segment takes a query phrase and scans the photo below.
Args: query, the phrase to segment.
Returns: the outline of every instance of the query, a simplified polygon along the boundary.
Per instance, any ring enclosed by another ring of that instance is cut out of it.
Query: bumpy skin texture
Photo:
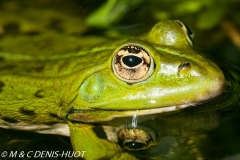
[[[0,108],[1,120],[3,124],[7,123],[46,124],[63,122],[67,121],[92,122],[106,121],[115,117],[130,116],[138,110],[141,115],[147,114],[158,113],[177,110],[215,97],[224,91],[225,84],[224,75],[218,66],[194,50],[187,41],[186,36],[175,22],[171,21],[165,21],[157,23],[146,37],[136,38],[114,42],[109,42],[89,48],[84,46],[81,51],[70,52],[65,54],[52,53],[50,56],[44,53],[35,55],[34,51],[38,52],[38,48],[27,52],[26,54],[15,51],[12,54],[7,52],[10,47],[5,49],[6,52],[0,54]],[[141,47],[150,55],[154,64],[151,72],[139,82],[120,79],[113,70],[113,59],[116,53],[123,47],[128,45]],[[73,144],[76,150],[86,150],[93,145],[81,145],[83,139],[87,140],[91,143],[98,140],[87,126],[80,126],[85,129],[93,138],[84,137],[79,140],[75,134],[81,134],[75,131],[79,126],[70,124],[71,134]],[[18,43],[28,41],[24,39],[17,39]],[[114,153],[119,150],[117,146],[113,146]],[[45,41],[44,38],[39,41]]]

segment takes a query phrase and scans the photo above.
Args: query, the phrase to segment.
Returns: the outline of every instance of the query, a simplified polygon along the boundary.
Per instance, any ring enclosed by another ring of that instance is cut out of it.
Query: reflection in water
[[[173,155],[173,150],[175,150],[174,153],[175,156],[179,155],[186,147],[177,148],[184,144],[187,145],[189,144],[194,146],[195,141],[196,141],[194,137],[197,137],[202,134],[208,131],[212,131],[218,127],[221,119],[221,115],[217,112],[211,112],[195,113],[191,114],[182,112],[167,115],[157,114],[158,115],[140,116],[138,118],[138,124],[133,126],[134,125],[118,125],[119,122],[124,121],[121,119],[111,121],[113,122],[108,122],[109,126],[105,126],[104,128],[112,127],[116,129],[111,129],[111,131],[116,131],[116,133],[111,133],[111,135],[116,134],[117,140],[112,142],[117,143],[126,151],[139,157],[143,158],[148,158],[153,155],[163,157]],[[136,116],[132,116],[132,121],[135,121]],[[106,131],[109,132],[110,128]],[[195,150],[198,148],[196,146]]]
[[[138,127],[137,126],[137,122],[138,118],[137,114],[134,114],[132,118],[132,122],[131,126],[134,128]]]

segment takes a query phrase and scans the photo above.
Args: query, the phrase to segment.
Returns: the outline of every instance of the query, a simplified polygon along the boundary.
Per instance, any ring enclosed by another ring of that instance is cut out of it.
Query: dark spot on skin
[[[0,70],[10,70],[16,67],[16,65],[12,64],[8,64],[6,65],[5,65],[1,67],[0,66]]]
[[[57,18],[51,18],[48,25],[49,28],[54,30],[57,31],[62,32],[64,30],[62,24],[62,20]]]
[[[2,121],[3,120],[9,123],[17,123],[18,121],[14,119],[6,117],[2,117]]]
[[[43,98],[45,97],[41,94],[45,91],[41,90],[37,90],[39,91],[35,92],[34,96],[38,98]]]
[[[10,22],[6,24],[5,23],[3,27],[5,35],[6,34],[18,34],[20,32],[19,28],[20,28],[19,24],[16,22]]]
[[[63,119],[61,118],[55,114],[51,113],[50,112],[49,116],[56,119],[61,120]]]
[[[49,113],[50,117],[59,118],[56,114],[50,113],[50,115]]]
[[[0,91],[1,93],[3,91],[3,87],[6,85],[4,83],[0,81]]]
[[[179,70],[183,70],[189,68],[191,68],[191,64],[188,62],[184,62],[179,65]]]
[[[56,70],[60,73],[65,70],[68,65],[69,67],[69,62],[67,61],[65,62],[64,62],[58,65],[58,70]],[[76,66],[79,66],[79,64],[76,64]]]
[[[49,116],[55,118],[60,119],[63,120],[55,114],[51,113],[50,112]]]
[[[20,108],[20,113],[21,113],[28,116],[35,116],[37,114],[33,111],[24,109],[25,108]]]
[[[104,127],[99,126],[96,126],[92,127],[92,129],[97,136],[98,138],[105,139],[106,141],[107,137],[107,136],[103,128]]]
[[[30,72],[35,72],[39,73],[43,71],[44,70],[44,66],[37,66],[39,67],[32,68],[26,71],[29,73]]]
[[[41,33],[41,31],[35,30],[30,30],[26,32],[23,34],[30,36],[32,36],[37,35]]]
[[[63,102],[64,101],[60,100],[59,105],[59,107],[62,107],[63,106]]]
[[[33,69],[37,72],[42,72],[44,68],[44,66],[40,66]]]

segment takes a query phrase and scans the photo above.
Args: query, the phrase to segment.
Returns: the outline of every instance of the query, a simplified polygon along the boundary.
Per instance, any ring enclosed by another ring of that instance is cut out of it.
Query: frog
[[[6,43],[8,47],[2,49],[0,56],[0,127],[11,129],[31,130],[39,133],[56,134],[70,136],[74,150],[79,151],[88,151],[84,155],[85,159],[135,159],[137,158],[124,150],[143,150],[150,147],[146,142],[155,139],[152,130],[138,125],[139,120],[129,126],[119,124],[109,132],[106,127],[100,125],[120,118],[139,117],[148,115],[150,120],[157,114],[176,112],[204,103],[222,94],[226,87],[224,74],[216,64],[194,49],[193,44],[193,38],[194,34],[189,27],[177,20],[167,20],[158,22],[146,35],[113,41],[101,40],[88,46],[84,46],[77,51],[65,53],[42,52],[37,49],[20,53],[14,46],[14,42]],[[37,36],[28,43],[24,37],[19,37],[19,44],[34,45],[30,49],[36,47]],[[137,136],[140,143],[135,142],[125,143],[126,139]],[[114,134],[119,140],[110,140],[105,137],[109,133]],[[42,37],[48,44],[53,36],[48,34]],[[81,41],[92,41],[86,38]],[[14,53],[6,52],[13,49]],[[57,45],[64,45],[64,42]],[[121,146],[117,143],[121,141]]]

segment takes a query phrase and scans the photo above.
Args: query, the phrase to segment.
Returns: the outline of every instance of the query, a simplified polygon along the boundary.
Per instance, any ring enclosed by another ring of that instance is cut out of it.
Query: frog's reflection
[[[175,153],[182,150],[176,146],[183,143],[178,142],[188,138],[189,143],[193,143],[195,137],[207,132],[214,130],[218,127],[221,121],[221,114],[216,111],[208,111],[210,112],[195,113],[181,112],[170,114],[161,114],[141,116],[133,115],[133,117],[116,118],[111,121],[101,123],[92,125],[92,129],[97,137],[101,139],[104,139],[113,144],[121,148],[119,152],[127,152],[136,156],[137,157],[149,157],[149,155],[159,154],[156,156],[166,156],[174,147]],[[78,129],[78,133],[86,130],[86,126],[81,128],[79,123],[75,123],[71,125],[76,125]],[[105,150],[109,150],[113,149],[112,145],[108,145]],[[75,143],[73,143],[74,148],[75,147]],[[192,142],[189,141],[192,138]],[[93,141],[88,143],[94,143]],[[70,126],[71,129],[74,128]]]
[[[211,131],[217,128],[220,124],[221,116],[218,112],[208,112],[204,113],[187,114],[183,113],[171,115],[167,115],[163,116],[158,114],[158,115],[145,116],[141,117],[141,116],[137,118],[138,124],[136,121],[136,116],[133,116],[132,121],[135,121],[126,125],[120,125],[116,127],[113,126],[103,126],[105,132],[112,136],[116,136],[115,138],[109,137],[109,139],[113,139],[118,140],[112,142],[118,143],[122,147],[127,150],[134,150],[132,151],[141,150],[145,150],[151,146],[156,145],[160,142],[161,138],[165,136],[171,136],[188,137],[203,133],[207,131]],[[116,131],[116,134],[110,133]],[[116,129],[111,128],[113,127]]]

